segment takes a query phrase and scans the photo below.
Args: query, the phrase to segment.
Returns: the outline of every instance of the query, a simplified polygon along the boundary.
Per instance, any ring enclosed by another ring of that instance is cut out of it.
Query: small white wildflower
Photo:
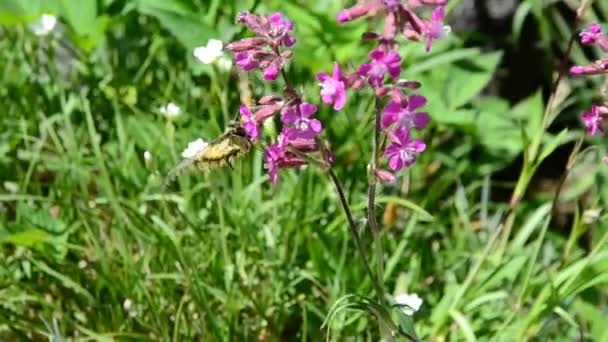
[[[38,21],[29,26],[30,28],[36,36],[43,36],[47,35],[53,31],[56,26],[57,22],[57,18],[50,14],[42,14]]]
[[[412,315],[418,311],[424,300],[416,294],[407,294],[399,294],[394,297],[396,303],[403,306],[401,308],[406,315]]]
[[[168,118],[172,118],[181,115],[181,108],[173,102],[169,102],[168,104],[159,108],[159,112],[163,115]]]
[[[211,64],[217,59],[222,56],[223,44],[221,40],[214,39],[210,39],[206,46],[199,46],[194,49],[193,54],[199,61],[205,64]]]
[[[144,160],[146,161],[150,161],[152,157],[152,154],[148,151],[146,150],[143,155],[144,156]]]
[[[83,259],[78,262],[78,266],[81,270],[82,269],[86,268],[88,264],[86,260]]]
[[[132,300],[127,298],[123,303],[123,309],[126,311],[130,311],[133,305],[133,304]]]
[[[182,152],[181,156],[184,158],[191,158],[195,156],[197,154],[205,149],[208,145],[209,144],[202,139],[200,138],[196,140],[189,143],[187,148]]]

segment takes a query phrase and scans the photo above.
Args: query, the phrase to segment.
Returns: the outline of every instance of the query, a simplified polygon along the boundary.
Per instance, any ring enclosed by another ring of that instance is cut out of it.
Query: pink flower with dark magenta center
[[[323,129],[320,121],[316,119],[311,119],[311,116],[317,111],[317,107],[315,105],[304,102],[297,107],[288,108],[282,116],[282,121],[287,127],[285,131],[287,136],[291,139],[301,138],[304,139],[312,139],[318,135]]]
[[[416,161],[416,155],[424,151],[426,147],[425,142],[419,139],[410,140],[409,130],[404,127],[400,127],[395,131],[387,134],[391,143],[385,150],[384,154],[388,159],[388,165],[394,172],[410,166]]]
[[[580,34],[581,38],[581,43],[585,45],[592,45],[594,44],[603,36],[601,26],[596,23],[592,23],[594,24],[590,24],[587,28],[582,30]]]
[[[398,126],[410,127],[414,127],[418,129],[423,129],[427,124],[429,120],[429,115],[425,113],[416,112],[418,108],[423,107],[426,103],[426,98],[419,95],[411,95],[409,99],[405,99],[400,102],[394,100],[388,103],[383,111],[381,121],[382,128],[385,129],[398,122]]]
[[[582,114],[581,118],[584,123],[586,127],[587,132],[591,135],[595,135],[599,133],[603,133],[604,131],[603,125],[604,121],[604,118],[600,112],[599,106],[593,104],[591,112],[586,112]]]
[[[439,39],[445,34],[443,21],[445,15],[444,6],[439,6],[433,10],[430,21],[426,22],[426,26],[423,31],[423,34],[426,40],[425,48],[427,53],[430,51],[433,41]]]
[[[240,105],[240,112],[244,129],[247,134],[252,141],[256,141],[259,136],[259,128],[254,119],[254,117],[246,105]]]
[[[342,75],[342,73],[337,62],[334,62],[333,74],[331,76],[326,73],[321,73],[317,74],[317,78],[321,83],[321,90],[320,94],[322,99],[325,104],[333,104],[333,108],[338,111],[344,107],[346,100],[346,87]]]
[[[394,79],[399,77],[401,70],[401,57],[394,51],[386,52],[379,48],[370,53],[371,61],[360,66],[358,73],[362,76],[367,77],[370,84],[374,86],[379,86],[383,83],[384,78],[387,73]]]

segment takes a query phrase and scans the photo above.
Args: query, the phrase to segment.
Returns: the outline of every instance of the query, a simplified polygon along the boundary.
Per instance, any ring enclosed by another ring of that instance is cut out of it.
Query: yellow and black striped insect
[[[244,155],[250,151],[253,145],[252,141],[249,138],[242,126],[238,124],[228,129],[222,136],[209,143],[192,157],[185,159],[170,171],[164,181],[163,189],[167,187],[177,176],[193,168],[204,170],[215,167],[223,167],[228,166],[233,169],[233,160]]]

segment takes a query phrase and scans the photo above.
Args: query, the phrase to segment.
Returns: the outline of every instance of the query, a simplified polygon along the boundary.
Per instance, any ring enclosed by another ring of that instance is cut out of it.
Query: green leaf
[[[526,19],[530,13],[532,9],[532,5],[528,2],[524,2],[519,5],[514,15],[512,25],[512,36],[514,43],[519,42],[524,23]]]
[[[199,16],[195,14],[179,1],[175,0],[158,1],[152,0],[137,0],[137,10],[142,13],[148,15],[157,19],[163,27],[164,27],[180,41],[187,49],[191,50],[198,46],[205,44],[209,39],[219,37],[213,28],[205,23],[203,16]]]
[[[0,0],[0,24],[15,24],[34,21],[38,19],[43,13],[54,14],[58,14],[58,5],[57,0]]]
[[[82,37],[87,36],[93,36],[97,30],[97,12],[96,1],[68,0],[60,0],[61,14],[62,16],[77,34],[77,35]]]
[[[562,130],[558,135],[552,138],[549,142],[544,144],[541,151],[542,151],[538,160],[538,163],[542,162],[545,159],[552,153],[554,152],[557,147],[565,143],[565,139],[564,139],[568,132],[568,131],[567,127],[566,129]]]
[[[494,72],[502,57],[502,52],[494,52],[459,62],[453,65],[448,71],[446,90],[444,94],[449,108],[454,109],[458,108],[466,104],[479,94],[492,78]]]
[[[532,95],[521,101],[512,108],[510,115],[512,118],[522,123],[528,140],[531,140],[538,131],[544,129],[542,126],[542,119],[544,112],[544,103],[540,89]]]

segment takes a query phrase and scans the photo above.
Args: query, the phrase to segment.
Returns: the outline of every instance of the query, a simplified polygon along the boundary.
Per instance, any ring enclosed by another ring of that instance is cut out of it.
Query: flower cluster
[[[608,105],[593,105],[590,111],[582,114],[581,118],[586,128],[587,133],[591,135],[599,134],[604,132],[604,123],[608,117]],[[602,30],[601,25],[593,23],[586,28],[580,33],[580,40],[583,45],[591,46],[596,45],[600,47],[604,52],[608,52],[608,36]],[[581,65],[574,66],[570,69],[570,73],[575,76],[586,75],[592,75],[608,73],[608,59],[602,59],[590,65],[579,66]]]
[[[317,136],[324,130],[321,122],[314,117],[318,106],[304,101],[299,93],[287,83],[282,95],[270,95],[262,97],[255,108],[250,108],[245,105],[240,106],[241,122],[245,131],[253,142],[260,138],[260,126],[267,120],[279,114],[282,124],[282,129],[275,143],[268,146],[265,152],[264,159],[265,166],[273,183],[277,181],[277,173],[279,169],[300,167],[308,163],[306,156],[321,149],[317,141]],[[291,57],[291,52],[283,49],[293,46],[297,40],[291,35],[295,26],[280,13],[275,13],[268,16],[260,16],[244,12],[239,15],[237,21],[245,24],[257,36],[239,40],[228,45],[227,49],[235,53],[235,62],[242,70],[247,72],[262,69],[264,80],[275,80],[281,72],[287,59]],[[330,153],[327,153],[324,163],[331,163]]]
[[[245,12],[241,12],[237,18],[237,22],[245,24],[256,36],[239,40],[228,45],[227,49],[235,53],[235,62],[241,69],[248,72],[257,69],[263,69],[263,76],[265,80],[276,80],[285,61],[291,57],[291,51],[288,50],[282,51],[283,47],[290,47],[295,44],[296,40],[290,33],[294,30],[294,25],[280,13],[275,13],[268,16],[260,16]]]
[[[369,32],[364,34],[364,39],[377,42],[377,46],[369,53],[369,61],[359,66],[358,70],[350,74],[345,74],[335,62],[332,75],[323,72],[317,75],[321,88],[321,99],[326,104],[331,104],[335,110],[342,110],[347,100],[346,89],[361,89],[367,86],[372,88],[378,100],[385,104],[381,112],[380,126],[386,135],[389,143],[384,152],[389,168],[394,172],[410,167],[415,161],[417,155],[425,150],[426,146],[423,140],[412,138],[412,131],[425,128],[429,120],[428,114],[418,110],[426,104],[426,99],[422,96],[410,93],[420,87],[420,83],[414,81],[398,80],[402,70],[402,59],[397,50],[397,38],[401,36],[408,41],[418,41],[422,39],[426,41],[425,48],[427,52],[431,49],[433,41],[443,36],[446,30],[443,24],[445,0],[411,0],[407,1],[391,0],[373,0],[342,10],[337,17],[338,22],[343,23],[362,17],[385,16],[384,31],[380,34]],[[385,170],[375,169],[374,173],[381,181],[390,182],[395,180],[394,174]],[[430,19],[424,20],[417,14],[416,10],[424,7],[433,8]]]
[[[608,53],[608,36],[602,30],[600,25],[595,23],[590,25],[580,33],[581,42],[583,45],[592,46],[596,45],[600,47],[601,50]],[[582,75],[592,75],[608,73],[608,59],[601,59],[590,65],[580,65],[574,66],[570,69],[570,73],[577,76]]]

